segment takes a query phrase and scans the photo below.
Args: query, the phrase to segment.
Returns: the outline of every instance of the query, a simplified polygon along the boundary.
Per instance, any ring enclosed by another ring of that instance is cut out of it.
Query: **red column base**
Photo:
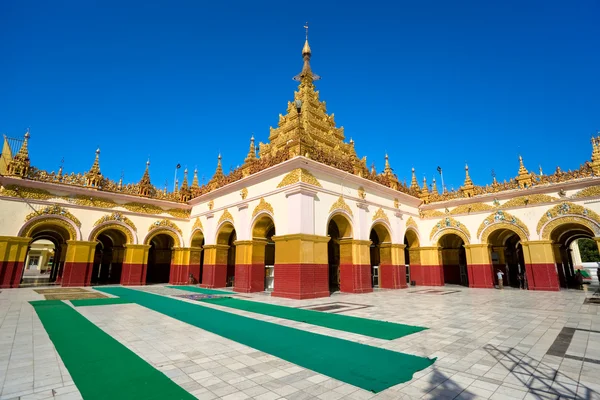
[[[373,291],[372,282],[371,265],[347,264],[342,264],[340,267],[340,291],[347,293],[367,293]]]
[[[187,285],[189,282],[189,265],[176,265],[172,264],[170,270],[169,284],[174,285]]]
[[[469,282],[469,287],[474,288],[487,288],[487,289],[495,287],[494,280],[494,272],[493,268],[491,264],[473,264],[471,265],[467,265],[467,269]]]
[[[421,286],[444,286],[443,271],[443,267],[439,265],[411,265],[411,281],[415,281],[416,285]]]
[[[19,288],[24,266],[24,261],[7,261],[0,263],[0,288]]]
[[[328,264],[276,264],[274,268],[274,289],[271,296],[301,300],[302,299],[310,299],[322,297],[329,297],[330,294],[328,284]]]
[[[61,286],[68,287],[91,286],[91,276],[93,265],[93,263],[89,262],[65,262],[64,267],[64,271],[62,275],[62,279]]]
[[[407,288],[406,277],[406,269],[405,265],[380,265],[379,269],[380,279],[380,287],[387,289],[398,289]]]
[[[555,263],[545,263],[543,264],[526,264],[527,282],[529,290],[546,291],[560,291],[560,285],[556,268]]]
[[[235,269],[235,277],[236,277],[233,290],[236,292],[248,293],[255,292],[260,292],[264,291],[265,268],[263,264],[236,264]]]
[[[204,265],[203,270],[202,284],[199,286],[205,288],[222,288],[226,287],[227,279],[227,264],[216,264],[214,265]]]
[[[123,263],[121,277],[121,285],[128,286],[139,286],[145,284],[145,274],[147,266],[146,264],[128,263]]]

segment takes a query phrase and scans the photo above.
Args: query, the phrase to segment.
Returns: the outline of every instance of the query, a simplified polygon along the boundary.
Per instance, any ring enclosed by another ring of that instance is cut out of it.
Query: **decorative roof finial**
[[[312,82],[321,78],[312,72],[309,61],[312,53],[308,41],[308,21],[304,27],[306,30],[306,38],[305,43],[302,49],[302,56],[304,60],[304,64],[301,73],[293,78],[294,80],[302,82],[306,86],[312,87]]]
[[[250,141],[250,145],[248,153],[245,160],[246,163],[256,160],[256,155],[255,140],[253,135],[252,134]]]
[[[434,195],[438,195],[439,193],[438,191],[435,177],[433,177],[432,182],[432,192],[430,192]]]
[[[149,173],[150,159],[148,158],[145,171],[139,183],[139,194],[142,196],[150,196],[152,193],[153,188],[151,182]]]
[[[418,191],[420,190],[419,187],[416,177],[415,170],[414,166],[411,171],[412,171],[412,176],[410,188],[415,190]]]
[[[521,155],[519,155],[519,166],[518,175],[516,179],[518,183],[520,188],[527,188],[533,185],[533,180],[531,175],[525,167],[523,161],[523,159]]]
[[[194,173],[193,181],[191,187],[192,189],[196,189],[199,188],[198,176],[198,172],[197,168],[195,168]]]
[[[102,175],[100,170],[99,163],[100,148],[97,148],[94,162],[91,168],[85,175],[86,182],[86,186],[94,188],[97,188],[101,186],[103,179]]]

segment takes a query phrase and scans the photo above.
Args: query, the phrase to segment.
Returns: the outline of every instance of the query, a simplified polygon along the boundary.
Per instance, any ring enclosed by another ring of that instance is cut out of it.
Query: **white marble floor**
[[[168,376],[175,382],[200,399],[222,398],[227,399],[365,399],[369,398],[482,399],[569,398],[600,399],[600,305],[584,304],[586,294],[578,291],[542,292],[472,289],[458,287],[430,288],[419,287],[405,290],[383,291],[359,295],[337,294],[329,298],[300,301],[272,298],[263,294],[243,294],[248,299],[296,307],[333,305],[331,312],[423,326],[431,329],[392,341],[388,341],[206,304],[205,306],[301,329],[407,353],[439,358],[432,366],[416,374],[411,381],[374,394],[303,368],[134,304],[126,304],[76,308],[80,313]],[[29,289],[11,289],[0,292],[0,399],[77,399],[81,397],[31,306],[26,301],[43,298]],[[138,288],[164,295],[183,294],[176,290],[154,286]]]

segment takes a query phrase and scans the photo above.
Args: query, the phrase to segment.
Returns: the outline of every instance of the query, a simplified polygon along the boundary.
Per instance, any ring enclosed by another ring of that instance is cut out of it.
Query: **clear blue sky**
[[[398,178],[410,180],[410,168],[415,167],[420,182],[425,174],[430,182],[440,164],[448,187],[457,187],[463,183],[466,160],[475,184],[489,183],[492,167],[500,180],[517,175],[519,152],[529,169],[551,172],[559,165],[564,169],[576,168],[591,156],[590,138],[600,127],[600,1],[375,1],[350,3],[310,2],[55,1],[4,0],[0,4],[0,132],[14,138],[31,127],[30,155],[35,166],[56,171],[63,156],[66,171],[86,172],[92,164],[96,146],[101,146],[101,172],[117,181],[123,169],[126,181],[138,182],[150,155],[152,179],[155,185],[172,184],[175,164],[180,163],[210,179],[220,150],[226,171],[244,161],[251,134],[264,143],[297,86],[290,78],[300,71],[305,21],[309,20],[313,70],[324,78],[316,84],[338,124],[345,127],[346,137],[355,139],[357,151],[382,170],[386,150]]]

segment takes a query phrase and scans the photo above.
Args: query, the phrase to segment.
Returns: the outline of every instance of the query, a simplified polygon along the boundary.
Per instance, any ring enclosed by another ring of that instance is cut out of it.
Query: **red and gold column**
[[[340,291],[350,293],[364,293],[373,291],[372,284],[372,278],[370,256],[370,241],[348,239],[340,239]]]
[[[195,282],[200,282],[200,257],[202,249],[203,248],[195,247],[186,248],[178,247],[173,248],[169,282],[168,283],[178,285],[186,285],[190,283],[190,275]]]
[[[146,281],[146,276],[149,250],[151,246],[149,245],[126,244],[125,247],[124,259],[121,276],[121,284],[126,286],[133,285],[144,285]]]
[[[236,255],[235,276],[234,291],[247,293],[264,291],[265,273],[265,248],[267,244],[267,239],[254,239],[245,241],[236,241]]]
[[[393,289],[399,289],[407,287],[406,277],[405,254],[404,252],[406,245],[399,244],[384,243],[380,245],[380,264],[379,268],[380,284],[380,288]]]
[[[476,288],[494,288],[494,270],[491,262],[490,245],[486,244],[474,244],[472,245],[465,245],[469,286],[469,287]]]
[[[0,288],[15,288],[19,287],[23,272],[25,259],[31,238],[27,238],[6,236],[0,236]]]
[[[224,245],[217,244],[215,245],[204,245],[204,261],[202,281],[201,287],[208,288],[222,288],[226,286],[227,280],[227,262],[229,245]]]
[[[63,287],[86,286],[90,286],[96,245],[99,243],[95,241],[77,241],[69,240],[67,243],[67,248],[61,284]]]
[[[421,276],[422,270],[420,264],[420,247],[409,247],[408,254],[409,252],[409,260],[407,260],[409,265],[409,269],[410,281],[416,283],[422,280]]]
[[[552,246],[552,241],[548,240],[543,240],[539,241],[530,241],[522,242],[523,251],[526,268],[526,277],[529,290],[535,290],[558,291],[560,287],[554,255],[554,250]]]
[[[322,236],[306,234],[292,234],[288,235],[276,236],[272,238],[275,243],[274,289],[271,296],[283,297],[295,299],[306,299],[329,296],[328,267],[328,251],[327,244],[330,238]]]
[[[443,286],[444,284],[443,268],[441,264],[441,258],[440,247],[421,247],[416,249],[419,250],[419,256],[420,264],[416,266],[411,265],[411,280],[416,282],[417,285],[428,286]],[[412,261],[412,251],[410,254]]]

